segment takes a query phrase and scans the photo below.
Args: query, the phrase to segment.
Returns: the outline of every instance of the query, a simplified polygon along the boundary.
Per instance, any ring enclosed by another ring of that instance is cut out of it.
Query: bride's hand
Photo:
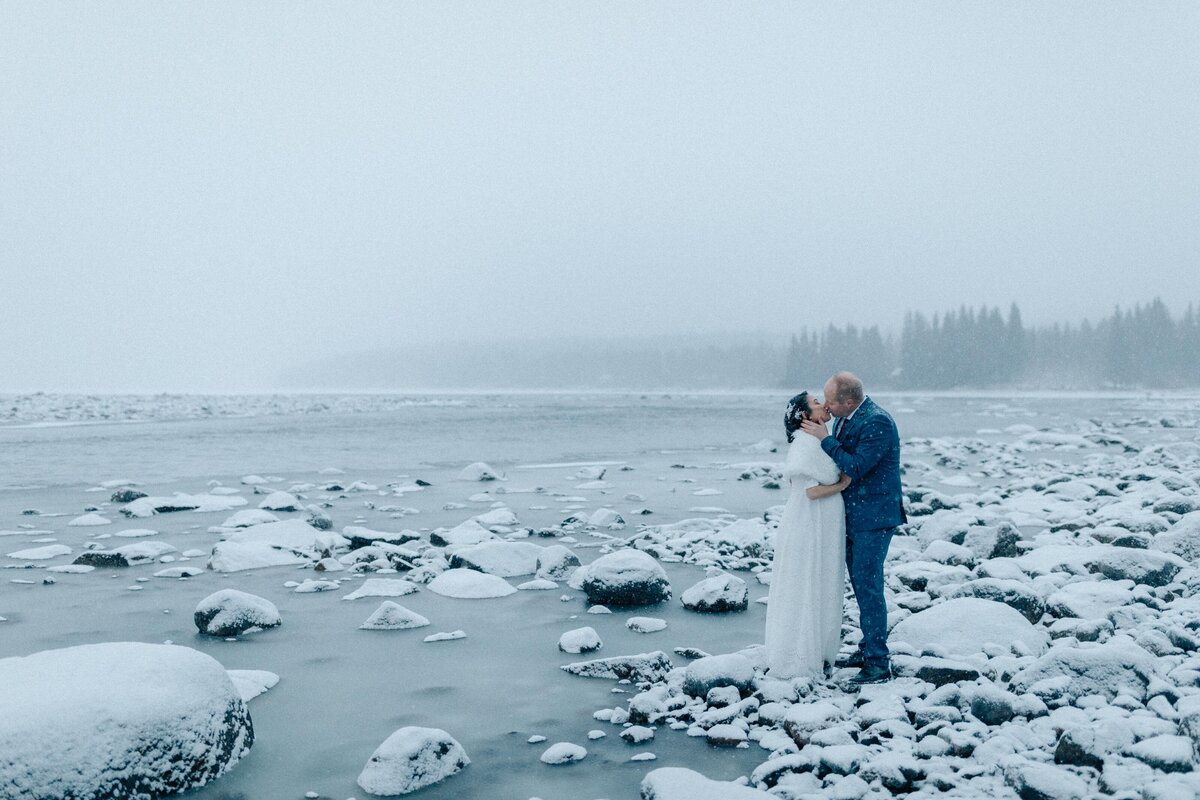
[[[837,484],[836,484],[839,488],[839,490],[844,490],[850,486],[852,479],[846,473],[842,473],[840,478]]]

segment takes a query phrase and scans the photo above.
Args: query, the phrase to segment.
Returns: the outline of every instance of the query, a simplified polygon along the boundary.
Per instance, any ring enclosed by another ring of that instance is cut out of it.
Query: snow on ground
[[[770,582],[773,535],[786,496],[774,460],[746,463],[747,438],[723,449],[631,452],[607,465],[568,458],[519,465],[489,452],[454,463],[371,473],[313,465],[304,475],[248,459],[239,471],[161,485],[135,478],[149,497],[107,501],[86,486],[125,492],[134,482],[93,473],[78,487],[0,492],[9,588],[0,599],[9,652],[24,654],[71,644],[138,638],[186,642],[217,657],[246,699],[280,681],[253,709],[260,750],[196,798],[276,790],[349,797],[362,764],[398,724],[434,724],[456,734],[476,759],[471,769],[421,791],[439,799],[499,785],[514,796],[799,797],[1191,797],[1198,793],[1195,748],[1200,739],[1200,455],[1196,407],[1114,411],[1107,401],[1090,413],[1032,425],[1021,406],[987,405],[953,435],[935,430],[905,440],[905,491],[911,522],[894,541],[886,569],[896,681],[853,691],[843,669],[822,680],[778,680],[761,663],[762,604]],[[103,526],[72,525],[82,515],[112,521],[126,508],[154,513],[155,531],[121,531],[139,542],[112,549]],[[201,600],[206,613],[226,612],[239,622],[216,637],[197,637],[190,617]],[[291,734],[315,712],[343,745],[334,756],[315,758],[324,738]],[[902,423],[950,412],[952,400],[915,398]],[[448,632],[426,636],[359,631],[411,627],[433,619]],[[412,609],[386,600],[364,624],[368,607],[338,598],[404,596]],[[232,509],[286,490],[273,512]],[[846,652],[858,639],[855,605],[847,598]],[[724,505],[691,512],[693,497],[718,493]],[[602,641],[604,657],[556,669]],[[622,613],[581,618],[598,599]],[[767,442],[750,447],[753,457],[778,458]],[[285,618],[287,624],[260,636],[240,636]],[[598,721],[625,735],[591,737]],[[478,478],[519,474],[521,486]],[[322,515],[346,535],[314,527]],[[355,707],[352,720],[322,709]]]

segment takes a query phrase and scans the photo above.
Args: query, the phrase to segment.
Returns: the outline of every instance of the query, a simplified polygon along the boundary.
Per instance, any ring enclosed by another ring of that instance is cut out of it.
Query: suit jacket
[[[858,410],[844,426],[840,440],[831,435],[821,441],[822,448],[834,461],[842,472],[851,477],[852,483],[843,493],[848,533],[888,529],[893,528],[907,521],[903,506],[900,470],[900,442],[897,428],[891,416],[869,398],[865,398]]]

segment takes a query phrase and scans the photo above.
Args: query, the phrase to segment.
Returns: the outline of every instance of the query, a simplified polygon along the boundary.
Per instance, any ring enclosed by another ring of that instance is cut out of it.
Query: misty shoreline
[[[620,401],[677,400],[682,397],[721,399],[738,398],[758,400],[786,397],[811,385],[785,388],[711,389],[482,389],[387,391],[351,390],[335,392],[141,393],[61,393],[41,392],[0,394],[0,429],[30,429],[178,421],[204,419],[243,419],[313,415],[348,415],[380,413],[416,408],[474,409],[485,402],[564,397]],[[1002,401],[1059,399],[1068,400],[1152,400],[1165,403],[1200,399],[1200,388],[1153,391],[1122,389],[1015,389],[883,390],[869,392],[875,397],[892,401],[973,399]],[[893,411],[906,413],[902,405]]]

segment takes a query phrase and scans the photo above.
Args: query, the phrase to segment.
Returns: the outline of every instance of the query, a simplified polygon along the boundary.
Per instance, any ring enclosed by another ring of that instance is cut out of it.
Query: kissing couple
[[[823,679],[835,662],[841,643],[845,575],[847,571],[859,610],[861,637],[857,650],[835,666],[860,668],[850,682],[858,684],[885,682],[891,677],[884,584],[884,564],[891,539],[898,526],[906,521],[901,487],[899,434],[892,416],[864,394],[862,381],[849,372],[838,372],[824,385],[824,401],[805,391],[790,400],[785,416],[785,430],[790,444],[783,471],[792,488],[777,532],[766,622],[766,653],[770,675],[785,679],[801,676]],[[831,434],[826,424],[836,420]]]

